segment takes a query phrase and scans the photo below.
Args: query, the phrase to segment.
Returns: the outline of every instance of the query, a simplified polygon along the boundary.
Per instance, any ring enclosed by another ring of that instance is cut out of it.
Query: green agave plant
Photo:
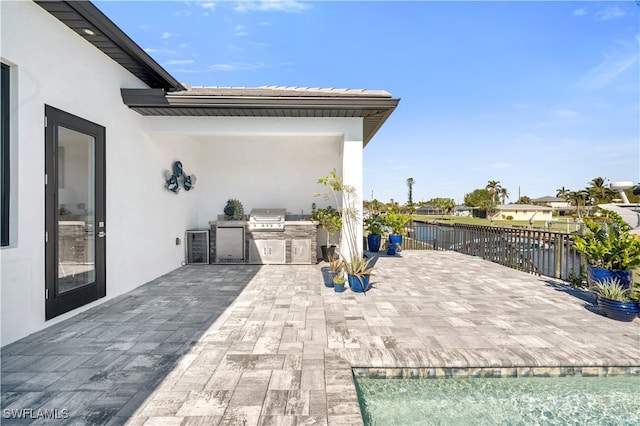
[[[623,302],[627,302],[631,301],[630,294],[630,289],[622,287],[618,278],[614,278],[610,279],[608,278],[603,280],[596,282],[596,286],[598,290],[599,295],[604,298],[617,301]]]
[[[613,270],[628,270],[640,265],[640,236],[629,233],[630,228],[617,213],[604,209],[606,216],[597,220],[585,218],[584,223],[588,230],[584,235],[573,236],[574,248],[585,255],[588,259],[590,264],[595,267]]]

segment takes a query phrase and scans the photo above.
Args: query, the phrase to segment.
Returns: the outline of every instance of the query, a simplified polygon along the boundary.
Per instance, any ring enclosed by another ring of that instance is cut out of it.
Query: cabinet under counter
[[[211,242],[210,246],[212,263],[239,263],[262,264],[317,264],[317,223],[312,221],[285,221],[285,227],[283,231],[249,231],[246,221],[210,221],[211,230],[210,234]],[[240,257],[238,247],[238,231],[233,231],[239,227],[243,230],[243,250]],[[233,235],[230,240],[228,235]]]

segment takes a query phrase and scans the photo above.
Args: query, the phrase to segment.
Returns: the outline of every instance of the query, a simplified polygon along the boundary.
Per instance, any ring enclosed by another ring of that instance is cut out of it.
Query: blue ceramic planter
[[[337,273],[330,270],[329,267],[322,267],[321,270],[323,278],[324,284],[327,287],[334,287],[333,278]]]
[[[599,295],[597,303],[606,316],[615,320],[629,322],[633,321],[636,316],[638,316],[639,311],[637,302],[622,302],[604,298]]]
[[[370,289],[370,276],[366,275],[359,278],[356,276],[348,275],[348,282],[350,287],[352,291],[357,292],[365,292]]]
[[[369,251],[374,252],[378,252],[380,248],[381,242],[381,235],[375,235],[371,234],[367,236],[367,242],[369,250]]]
[[[339,284],[334,284],[334,291],[339,293],[344,292],[345,288],[345,284],[343,283]]]
[[[397,244],[401,246],[403,238],[402,235],[396,234],[390,234],[389,237],[389,241],[393,246],[393,244]]]
[[[590,291],[597,291],[596,282],[598,281],[602,282],[608,279],[613,279],[617,278],[620,282],[620,285],[625,288],[631,288],[632,284],[632,271],[628,270],[611,270],[594,267],[589,265],[587,268],[587,280]]]

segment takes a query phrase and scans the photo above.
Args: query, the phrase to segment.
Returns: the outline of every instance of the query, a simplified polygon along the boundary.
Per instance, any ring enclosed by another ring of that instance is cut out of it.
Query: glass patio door
[[[46,286],[45,290],[46,308],[46,320],[91,302],[106,295],[105,276],[105,243],[104,184],[104,127],[48,106],[45,110],[46,120],[45,145],[46,223],[45,242],[46,264]]]

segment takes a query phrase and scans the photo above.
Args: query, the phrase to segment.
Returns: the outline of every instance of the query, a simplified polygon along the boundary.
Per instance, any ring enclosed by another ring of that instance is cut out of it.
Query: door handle
[[[106,235],[107,234],[103,231],[100,231],[97,236],[100,238],[104,238]]]

